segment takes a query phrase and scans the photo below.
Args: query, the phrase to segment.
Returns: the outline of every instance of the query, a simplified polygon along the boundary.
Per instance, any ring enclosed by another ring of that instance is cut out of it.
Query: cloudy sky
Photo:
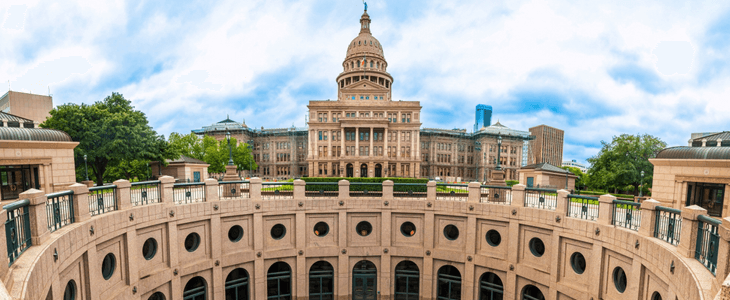
[[[691,132],[730,130],[730,2],[726,1],[429,1],[372,0],[368,2],[373,34],[381,43],[394,80],[393,99],[422,101],[424,127],[472,129],[476,104],[493,105],[493,119],[518,130],[544,124],[566,130],[564,158],[582,161],[598,152],[601,141],[622,133],[650,133],[673,145],[686,145]],[[187,132],[223,119],[228,115],[253,127],[303,126],[307,100],[336,99],[336,82],[349,42],[358,35],[362,0],[298,1],[65,1],[3,0],[0,4],[0,95],[10,86],[11,90],[47,94],[49,87],[55,103],[93,103],[116,90],[145,112],[157,132]]]

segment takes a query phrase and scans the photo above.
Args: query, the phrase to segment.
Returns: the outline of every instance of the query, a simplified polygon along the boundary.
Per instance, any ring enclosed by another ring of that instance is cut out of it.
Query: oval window
[[[414,234],[415,236],[416,229],[415,225],[413,223],[409,222],[403,222],[400,228],[401,232],[401,233],[407,237],[412,237]]]
[[[185,237],[184,245],[185,249],[189,252],[193,252],[199,247],[200,243],[200,237],[197,233],[193,232],[193,233],[188,234],[186,238]]]

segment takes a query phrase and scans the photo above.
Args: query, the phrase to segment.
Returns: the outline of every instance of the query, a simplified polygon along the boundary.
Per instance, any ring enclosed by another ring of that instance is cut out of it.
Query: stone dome
[[[361,30],[358,36],[352,40],[349,44],[347,52],[347,59],[353,56],[374,57],[384,58],[382,46],[378,40],[374,37],[372,35],[370,31],[370,18],[366,10],[362,16],[360,21],[361,25]]]

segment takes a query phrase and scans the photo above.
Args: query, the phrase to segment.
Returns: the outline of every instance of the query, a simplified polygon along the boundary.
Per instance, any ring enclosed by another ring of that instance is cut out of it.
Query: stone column
[[[374,131],[372,126],[370,127],[369,140],[369,148],[368,155],[369,157],[373,157],[373,152],[374,134],[373,136]]]
[[[560,216],[567,216],[569,201],[569,191],[565,190],[558,190],[557,193],[556,213]]]
[[[398,159],[398,161],[401,157],[401,142],[400,144],[401,139],[401,135],[403,131],[395,131],[396,135],[397,148],[396,151],[396,156]],[[399,170],[396,171],[399,172]]]
[[[606,225],[613,225],[613,201],[617,198],[609,194],[606,194],[599,197],[599,210],[598,223]]]
[[[517,184],[512,186],[512,194],[511,205],[514,206],[520,207],[524,207],[525,195],[525,190],[526,186],[522,184]]]
[[[129,181],[122,179],[113,182],[113,184],[117,186],[115,193],[116,193],[116,197],[115,201],[116,201],[117,210],[125,210],[132,207],[131,202],[131,196],[130,192],[131,184]]]
[[[305,191],[306,182],[303,180],[298,179],[293,181],[293,196],[294,200],[302,200],[306,198]]]
[[[345,155],[345,139],[342,138],[345,137],[345,129],[343,128],[341,128],[340,145],[341,143],[340,152],[340,157],[344,157]]]
[[[329,137],[327,141],[328,145],[328,148],[325,155],[328,157],[328,158],[333,156],[332,153],[333,153],[332,146],[332,141],[334,137],[333,133],[335,132],[333,131],[327,130]]]
[[[383,147],[384,153],[388,153],[388,137],[389,139],[388,133],[388,129],[387,126],[384,130],[384,149]],[[386,166],[385,166],[384,169],[388,167]],[[387,154],[385,154],[386,156],[387,158]]]
[[[217,180],[213,178],[209,178],[204,181],[205,185],[205,202],[209,202],[218,201],[220,200],[219,193],[219,184]]]
[[[28,213],[30,224],[31,241],[33,245],[40,245],[48,240],[49,235],[47,214],[46,207],[47,198],[45,192],[35,189],[30,189],[18,195],[20,200],[27,199],[29,200]]]
[[[347,200],[349,199],[350,183],[349,181],[343,179],[343,180],[338,181],[338,190],[339,194],[338,195],[338,199],[342,201]]]
[[[392,201],[394,198],[393,194],[394,186],[394,182],[390,180],[386,180],[382,182],[382,199],[385,201]]]
[[[682,255],[689,258],[694,258],[697,238],[698,221],[697,218],[700,215],[707,215],[707,210],[696,205],[692,205],[687,207],[682,207],[681,212],[682,222],[681,227],[680,240],[676,250]]]
[[[410,155],[411,159],[415,158],[416,152],[416,143],[415,145],[416,137],[416,132],[417,131],[413,130],[411,131],[410,132],[410,138],[411,144]]]
[[[470,182],[468,185],[468,198],[467,202],[479,203],[480,202],[481,194],[481,189],[480,191],[481,186],[480,183],[476,182]]]
[[[656,206],[659,206],[661,203],[653,199],[649,199],[642,202],[640,207],[641,211],[641,215],[642,221],[638,231],[640,235],[647,237],[654,237],[656,214]]]
[[[74,191],[72,204],[74,212],[74,223],[84,222],[90,218],[89,204],[88,195],[89,191],[87,186],[79,183],[74,183],[68,187],[68,189]]]
[[[435,201],[436,199],[436,193],[437,183],[434,181],[429,181],[427,184],[427,200],[431,201]]]
[[[354,156],[360,156],[359,147],[359,129],[357,126],[355,129],[355,152]],[[358,168],[359,168],[359,166],[355,166]]]
[[[173,191],[173,187],[175,180],[173,177],[165,175],[159,178],[160,182],[160,203],[174,203]]]
[[[255,177],[250,179],[249,184],[250,187],[249,191],[251,200],[261,200],[262,181],[259,177]]]
[[[47,193],[52,193],[53,191],[51,187],[51,183],[52,179],[51,170],[50,164],[46,163],[44,165],[43,163],[43,168],[44,188],[44,192]]]

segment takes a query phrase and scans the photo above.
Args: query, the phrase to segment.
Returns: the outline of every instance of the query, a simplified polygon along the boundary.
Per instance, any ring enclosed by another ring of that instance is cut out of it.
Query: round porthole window
[[[577,274],[581,274],[585,272],[586,266],[586,261],[584,256],[579,252],[576,252],[571,255],[570,259],[571,265],[573,269]]]
[[[63,300],[75,300],[76,298],[76,285],[74,280],[70,280],[67,284],[64,291]]]
[[[163,293],[161,292],[155,292],[147,299],[150,300],[164,300],[166,299]]]
[[[155,239],[153,238],[148,238],[144,243],[142,249],[143,255],[146,260],[150,260],[155,256],[157,249],[157,243]]]
[[[236,242],[240,241],[244,234],[243,229],[240,225],[234,225],[229,229],[228,233],[228,237],[231,242]]]
[[[319,237],[323,237],[327,235],[329,231],[329,227],[327,223],[323,222],[319,222],[317,223],[316,223],[313,230],[315,235]]]
[[[361,221],[356,225],[356,229],[357,233],[361,236],[368,236],[372,231],[372,226],[369,222],[365,221]]]
[[[459,229],[455,226],[450,224],[444,227],[444,236],[449,240],[455,240],[458,238],[459,234]]]
[[[189,252],[193,252],[199,247],[200,243],[200,237],[197,233],[193,232],[193,233],[188,234],[186,238],[185,237],[184,245],[185,249]]]
[[[411,237],[415,234],[416,230],[416,228],[414,224],[410,222],[403,222],[400,228],[401,232],[401,233],[407,237]]]
[[[105,280],[109,280],[112,276],[114,272],[116,263],[116,261],[115,257],[113,253],[108,253],[104,258],[102,262],[102,275]]]
[[[285,236],[286,232],[286,229],[284,225],[280,224],[277,224],[273,226],[270,232],[272,238],[277,240],[281,239]]]
[[[662,300],[661,294],[659,294],[659,293],[655,291],[652,295],[651,300]]]
[[[544,254],[545,250],[545,246],[542,240],[538,238],[534,237],[536,238],[532,238],[529,242],[529,247],[532,254],[537,257],[541,257]]]
[[[621,267],[616,267],[613,271],[613,279],[615,287],[619,293],[623,293],[626,289],[627,285],[627,279],[626,275],[624,271]]]
[[[487,243],[491,246],[498,246],[501,242],[501,236],[499,232],[495,230],[489,230],[486,235],[486,239]]]

